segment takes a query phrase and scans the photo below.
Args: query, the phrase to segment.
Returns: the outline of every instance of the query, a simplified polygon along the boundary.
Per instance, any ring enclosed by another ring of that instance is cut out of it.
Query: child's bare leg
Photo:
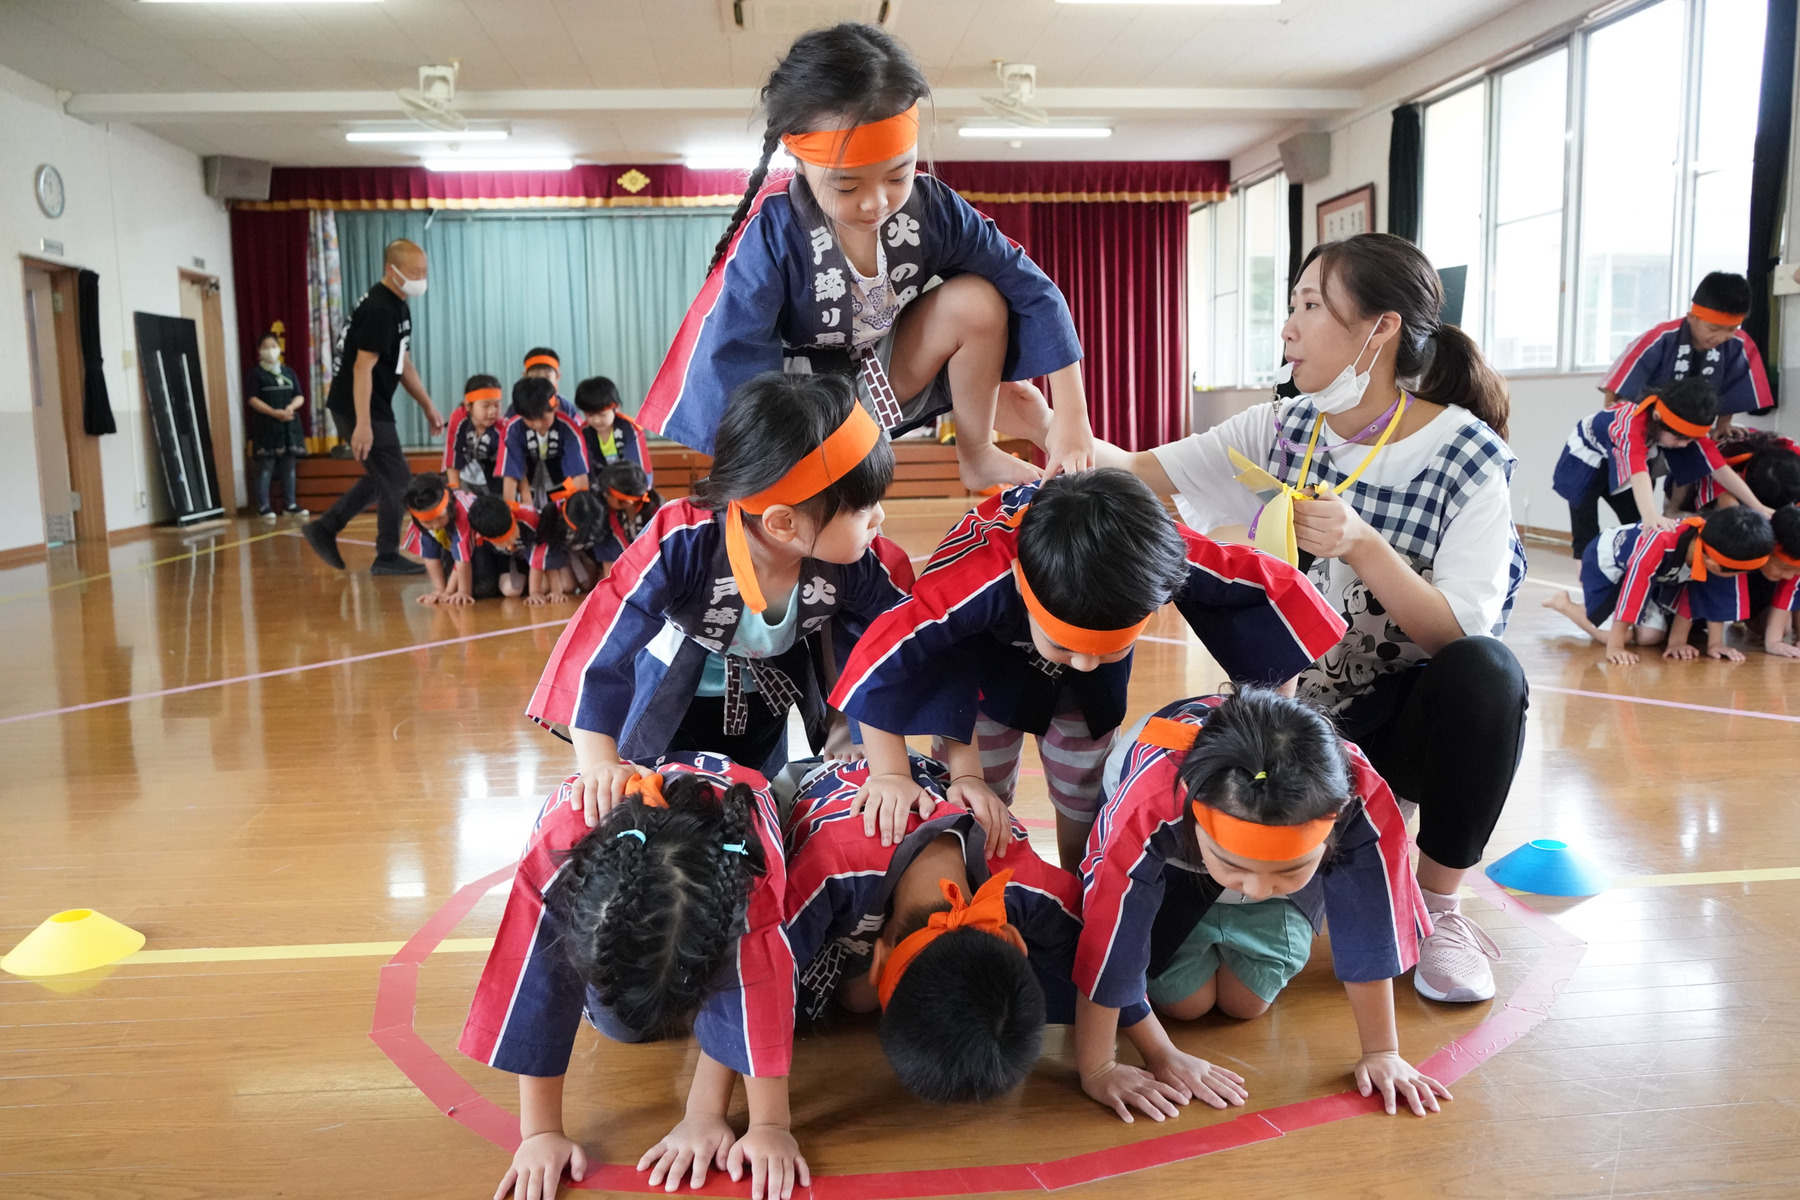
[[[1052,411],[1049,403],[1041,391],[1030,381],[1002,382],[999,389],[993,427],[1004,437],[1024,438],[1042,450],[1050,433]]]
[[[1543,606],[1551,609],[1568,618],[1597,643],[1606,645],[1606,637],[1598,627],[1588,619],[1585,610],[1564,591],[1559,588],[1543,601]]]
[[[1032,481],[1040,477],[1038,469],[1001,451],[991,442],[1002,372],[1008,341],[1009,307],[991,283],[977,275],[963,275],[946,282],[908,305],[898,320],[888,376],[898,398],[916,396],[947,366],[956,426],[959,473],[964,486],[976,491]]]
[[[1262,1015],[1268,1011],[1271,1003],[1263,999],[1234,975],[1228,966],[1222,964],[1213,978],[1217,986],[1217,1009],[1228,1016],[1239,1019],[1251,1019]]]
[[[509,569],[499,576],[499,587],[503,596],[509,598],[517,598],[524,592],[526,585],[526,579]]]
[[[1181,1000],[1155,1006],[1161,1015],[1178,1020],[1194,1020],[1212,1010],[1217,1002],[1219,975],[1224,972],[1222,968],[1205,981],[1197,990]]]

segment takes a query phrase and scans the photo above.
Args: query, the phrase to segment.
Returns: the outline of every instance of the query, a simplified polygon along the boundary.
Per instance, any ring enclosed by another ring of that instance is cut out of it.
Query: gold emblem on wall
[[[619,186],[634,195],[642,190],[652,182],[650,178],[638,169],[632,168],[619,177],[616,181]]]

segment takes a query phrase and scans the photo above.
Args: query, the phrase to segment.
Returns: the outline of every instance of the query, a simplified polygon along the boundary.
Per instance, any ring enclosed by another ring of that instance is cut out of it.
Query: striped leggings
[[[1077,712],[1055,716],[1046,734],[1037,737],[1037,745],[1044,768],[1049,799],[1057,812],[1072,821],[1089,825],[1095,820],[1100,806],[1104,763],[1119,733],[1115,728],[1091,738],[1085,718]],[[979,713],[975,730],[986,784],[1010,807],[1015,796],[1025,734]]]

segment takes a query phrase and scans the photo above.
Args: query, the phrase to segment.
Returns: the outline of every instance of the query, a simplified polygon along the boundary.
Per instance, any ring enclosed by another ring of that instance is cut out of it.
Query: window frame
[[[1485,353],[1493,346],[1494,293],[1497,245],[1498,153],[1500,126],[1499,86],[1503,75],[1562,50],[1567,53],[1563,198],[1556,353],[1552,366],[1508,369],[1504,376],[1525,378],[1602,373],[1606,366],[1577,363],[1581,296],[1583,182],[1589,38],[1664,1],[1682,5],[1682,77],[1680,83],[1680,118],[1676,140],[1677,170],[1669,246],[1671,258],[1666,312],[1672,317],[1683,311],[1693,287],[1694,224],[1701,163],[1697,160],[1707,0],[1639,0],[1494,65],[1475,78],[1462,80],[1419,99],[1426,108],[1476,87],[1484,88],[1486,113],[1481,250],[1484,271],[1481,327],[1476,336]]]

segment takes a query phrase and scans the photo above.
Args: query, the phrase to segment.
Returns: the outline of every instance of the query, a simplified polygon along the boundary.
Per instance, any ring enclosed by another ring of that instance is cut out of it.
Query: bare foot
[[[1568,593],[1558,588],[1551,593],[1542,603],[1543,607],[1549,608],[1568,618],[1590,636],[1604,644],[1604,640],[1597,637],[1584,609],[1570,597]]]
[[[1039,480],[1043,475],[1037,467],[1007,454],[991,443],[986,445],[966,445],[959,439],[957,447],[960,480],[971,491],[981,493],[996,487],[1007,487]]]
[[[1042,392],[1028,380],[1001,383],[998,393],[994,422],[994,426],[1003,436],[1023,438],[1042,449],[1049,434],[1051,423],[1051,409]]]

